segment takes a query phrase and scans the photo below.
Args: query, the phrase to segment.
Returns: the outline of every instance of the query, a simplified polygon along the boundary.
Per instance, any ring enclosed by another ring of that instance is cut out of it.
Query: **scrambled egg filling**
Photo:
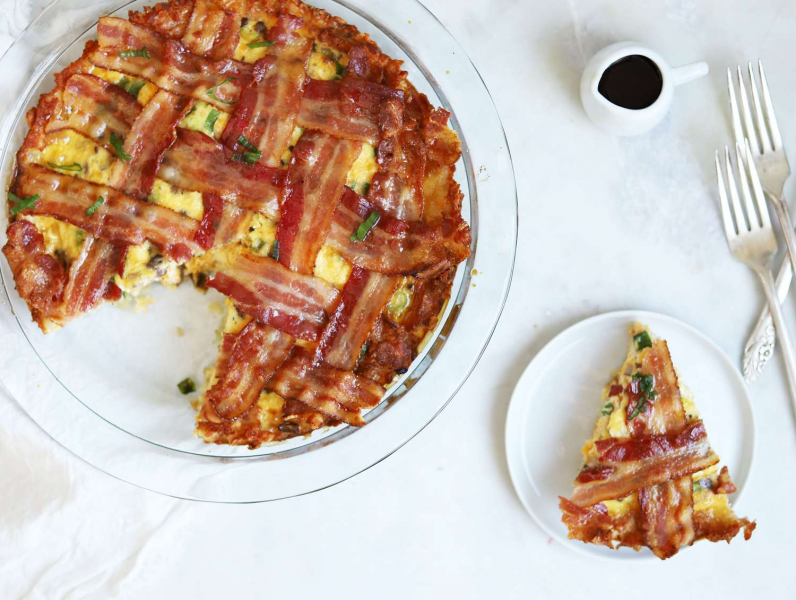
[[[71,130],[62,130],[47,136],[47,146],[38,154],[37,163],[63,174],[74,176],[97,184],[108,185],[112,166],[115,159],[108,151],[96,144],[91,140]],[[79,171],[59,170],[55,165],[68,166],[76,163],[82,167]]]
[[[155,179],[152,190],[149,197],[149,201],[165,207],[188,216],[196,220],[201,220],[204,212],[202,197],[201,192],[183,190],[174,187],[164,181],[159,179]]]
[[[87,67],[86,72],[111,83],[118,85],[136,97],[139,103],[143,105],[147,103],[155,94],[158,90],[157,86],[143,79],[139,79],[116,71],[109,70],[89,64]]]
[[[45,252],[54,256],[62,256],[67,263],[76,259],[80,254],[86,235],[85,231],[66,222],[60,221],[52,217],[36,215],[27,215],[22,217],[32,223],[44,238]]]
[[[352,165],[347,176],[346,185],[362,196],[366,196],[370,188],[372,179],[378,169],[378,164],[376,160],[376,149],[371,145],[367,143],[363,143],[362,149],[359,155]]]
[[[309,59],[307,71],[310,78],[320,80],[339,80],[344,76],[349,60],[347,56],[338,50],[326,44],[316,41],[313,45],[312,52]]]
[[[202,101],[196,100],[187,114],[183,117],[178,126],[187,129],[198,131],[217,139],[221,135],[229,120],[230,115],[220,111],[211,105]]]

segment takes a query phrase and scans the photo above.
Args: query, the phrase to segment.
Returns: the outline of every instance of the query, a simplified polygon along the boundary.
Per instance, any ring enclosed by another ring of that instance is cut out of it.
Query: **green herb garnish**
[[[192,378],[188,377],[177,384],[178,388],[183,395],[187,395],[196,391],[196,385]]]
[[[247,44],[248,48],[256,48],[269,47],[273,46],[275,42],[274,41],[270,41],[264,40],[266,41],[260,41],[249,43]]]
[[[653,400],[658,395],[654,388],[655,380],[653,375],[644,375],[637,373],[632,376],[633,387],[633,391],[640,393],[640,397],[634,409],[631,413],[627,420],[631,421],[644,411],[649,401]]]
[[[139,49],[130,49],[124,50],[119,52],[119,57],[124,58],[131,58],[140,57],[148,59],[151,59],[151,57],[146,46]]]
[[[362,347],[357,362],[361,361],[363,359],[367,352],[369,347],[369,343],[366,342]]]
[[[647,331],[643,331],[633,336],[634,343],[637,351],[640,351],[645,348],[652,347],[652,342],[648,332]]]
[[[260,157],[260,151],[256,152],[246,152],[233,154],[231,158],[235,161],[245,163],[249,165],[254,165]]]
[[[33,209],[40,197],[38,194],[24,197],[25,198],[21,198],[10,192],[8,194],[8,199],[16,205],[10,211],[12,216],[15,216],[21,212],[28,209]]]
[[[214,135],[214,131],[215,125],[220,113],[216,108],[212,108],[209,113],[205,121],[205,127],[208,132],[212,135]]]
[[[609,402],[607,403],[606,403],[602,409],[602,415],[606,416],[610,415],[613,411],[614,405],[613,407],[613,403]]]
[[[336,63],[336,77],[341,78],[345,75],[346,69],[344,66],[339,63]]]
[[[280,249],[279,240],[275,240],[268,254],[269,257],[275,260],[279,261],[279,253]]]
[[[253,153],[260,153],[259,149],[246,139],[242,134],[238,139],[238,143]]]
[[[127,162],[131,160],[132,157],[123,149],[124,140],[115,134],[116,133],[111,132],[110,137],[110,143],[114,149],[118,158],[123,162]]]
[[[371,184],[369,183],[364,183],[362,187],[362,196],[367,196],[368,193],[371,186]]]
[[[99,196],[95,202],[89,207],[85,211],[88,216],[92,216],[105,201],[105,197]]]
[[[69,165],[61,165],[51,162],[46,163],[52,168],[58,169],[66,171],[77,172],[82,171],[82,166],[78,163],[73,163]]]
[[[380,220],[380,212],[372,211],[365,221],[360,224],[355,232],[350,237],[351,242],[364,241],[371,230]]]
[[[207,95],[212,98],[219,102],[230,105],[237,103],[219,99],[215,96],[214,91],[221,86],[227,83],[238,80],[236,78],[228,78],[217,84],[208,89],[206,92]]]

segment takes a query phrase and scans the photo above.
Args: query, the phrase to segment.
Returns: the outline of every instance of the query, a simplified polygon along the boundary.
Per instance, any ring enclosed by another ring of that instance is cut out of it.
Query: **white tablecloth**
[[[638,308],[668,313],[698,327],[737,358],[763,299],[753,275],[731,258],[721,233],[713,185],[712,152],[728,140],[723,67],[749,59],[764,57],[787,143],[796,148],[795,73],[796,4],[771,0],[660,0],[640,2],[600,0],[425,0],[465,48],[488,84],[506,127],[515,162],[520,206],[520,237],[514,283],[502,320],[480,364],[451,405],[424,431],[394,456],[351,480],[320,493],[282,502],[248,506],[209,505],[175,500],[135,488],[95,470],[50,440],[11,399],[0,392],[0,598],[306,598],[310,597],[443,598],[660,598],[708,596],[722,598],[792,598],[796,479],[796,427],[787,401],[783,370],[778,359],[751,389],[759,426],[757,461],[740,511],[759,520],[751,543],[699,544],[670,561],[607,562],[584,557],[547,538],[523,510],[510,484],[503,452],[504,415],[513,386],[527,362],[556,332],[585,317],[613,309]],[[610,41],[636,38],[656,48],[675,65],[704,58],[711,64],[711,76],[678,90],[671,115],[650,135],[616,140],[597,131],[584,116],[577,96],[580,71],[589,55]],[[45,3],[40,0],[0,0],[0,52]]]

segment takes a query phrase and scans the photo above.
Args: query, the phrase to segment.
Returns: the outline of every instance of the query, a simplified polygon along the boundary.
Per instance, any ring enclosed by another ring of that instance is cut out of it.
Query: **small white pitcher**
[[[674,87],[706,75],[709,69],[705,62],[698,62],[679,67],[673,68],[656,52],[635,42],[620,42],[608,46],[594,55],[585,68],[581,82],[581,96],[583,105],[588,115],[595,124],[608,133],[627,136],[640,134],[653,128],[665,117],[671,105]],[[654,103],[644,109],[630,109],[619,106],[611,102],[598,91],[599,82],[606,69],[619,60],[632,55],[644,56],[656,64],[662,76],[662,90]]]

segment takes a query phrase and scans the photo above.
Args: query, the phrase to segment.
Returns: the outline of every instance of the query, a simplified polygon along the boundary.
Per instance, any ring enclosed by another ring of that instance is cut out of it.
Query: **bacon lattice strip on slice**
[[[15,193],[21,197],[39,195],[32,213],[52,216],[82,228],[96,237],[117,244],[139,244],[149,240],[165,254],[176,260],[187,259],[202,249],[195,239],[199,224],[191,218],[167,208],[134,199],[110,187],[99,185],[71,176],[51,171],[35,164],[20,164],[20,173],[15,183]]]
[[[318,347],[317,356],[330,365],[343,370],[355,370],[362,348],[381,313],[384,307],[390,299],[400,278],[363,270],[355,266],[342,291],[340,301],[329,323],[324,332]]]
[[[252,320],[237,334],[225,334],[217,362],[216,373],[218,380],[208,391],[206,396],[218,415],[224,419],[234,419],[250,409],[257,400],[266,383],[288,355],[295,338],[278,330]]]
[[[387,274],[416,274],[427,270],[437,272],[448,264],[445,248],[436,232],[421,221],[408,223],[381,213],[379,207],[354,192],[347,187],[334,215],[332,226],[325,242],[347,260],[362,268]],[[364,240],[352,240],[351,236],[357,229],[373,212],[379,212],[380,218],[376,225],[372,227]]]
[[[224,131],[222,138],[223,143],[237,152],[252,151],[249,146],[256,147],[261,153],[260,161],[269,166],[280,167],[282,154],[288,145],[294,130],[307,78],[306,66],[313,44],[311,39],[300,36],[297,32],[303,25],[301,19],[288,15],[281,15],[274,27],[268,30],[267,40],[273,43],[270,49],[271,54],[261,59],[255,64],[252,84],[244,89],[230,121]],[[246,144],[239,143],[240,137],[245,138]]]
[[[376,203],[389,215],[405,221],[417,221],[422,218],[424,209],[424,192],[423,187],[426,165],[426,146],[419,132],[412,130],[405,130],[381,140],[377,152],[377,159],[380,166],[379,171],[374,175],[368,199]]]
[[[168,39],[145,27],[114,17],[100,17],[98,27],[98,47],[89,52],[88,58],[94,65],[147,79],[159,87],[176,94],[193,97],[213,105],[224,112],[231,112],[239,98],[241,89],[251,81],[252,65],[228,59],[215,61],[195,55],[180,42]]]
[[[270,258],[241,253],[219,265],[215,274],[207,281],[207,285],[230,297],[241,311],[254,317],[264,323],[300,339],[317,342],[328,320],[339,294],[335,288],[321,279],[291,271]]]
[[[88,311],[104,299],[117,300],[121,297],[121,290],[111,281],[114,275],[119,272],[124,254],[124,249],[118,246],[88,235],[84,242],[79,255],[70,266],[61,309],[64,317],[69,318]]]
[[[240,38],[240,17],[233,11],[224,9],[213,3],[206,0],[195,0],[192,13],[182,37],[182,42],[186,48],[195,54],[214,60],[218,60],[232,58]]]
[[[186,98],[160,89],[145,106],[124,140],[123,149],[124,155],[114,165],[110,185],[138,199],[145,200],[151,192],[163,153],[174,142],[176,125],[187,111],[191,102]]]
[[[321,132],[308,132],[303,135],[296,146],[288,173],[277,236],[279,244],[279,262],[289,268],[302,273],[311,274],[314,268],[316,257],[324,242],[336,208],[342,196],[347,173],[362,147],[359,142],[335,138]]]
[[[233,152],[201,132],[177,128],[177,140],[164,154],[158,177],[175,186],[183,189],[215,194],[238,207],[261,213],[273,220],[279,220],[279,197],[284,184],[285,171],[258,164],[249,165],[233,159]]]
[[[307,83],[298,118],[298,124],[309,129],[317,129],[338,137],[342,137],[371,143],[377,145],[381,137],[380,120],[383,116],[381,108],[391,100],[403,102],[403,92],[383,85],[366,81],[356,77],[344,77],[342,81],[332,81],[312,80]]]
[[[642,518],[642,527],[646,545],[661,559],[669,558],[678,552],[680,547],[691,545],[695,538],[693,511],[692,478],[687,475],[676,480],[663,482],[657,485],[639,490],[638,497]]]
[[[304,348],[296,346],[287,360],[268,382],[267,388],[286,398],[296,399],[329,416],[354,426],[361,426],[365,424],[360,413],[361,409],[376,406],[385,392],[383,387],[350,371],[336,369],[328,366],[315,364],[312,354]]]
[[[65,82],[58,108],[45,126],[45,132],[51,132],[66,128],[70,128],[111,149],[110,139],[112,134],[120,139],[124,138],[143,109],[133,96],[120,87],[92,75],[74,74]]]

